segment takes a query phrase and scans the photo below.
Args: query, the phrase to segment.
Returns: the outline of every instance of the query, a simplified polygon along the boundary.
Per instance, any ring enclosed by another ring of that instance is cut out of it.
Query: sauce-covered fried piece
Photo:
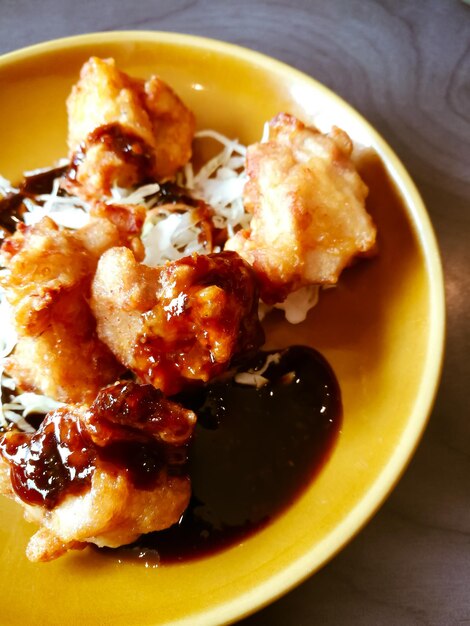
[[[143,256],[142,245],[138,236],[144,217],[137,208],[121,207],[103,207],[96,205],[94,216],[86,227],[74,232],[59,227],[47,216],[31,228],[20,224],[16,233],[3,243],[2,256],[7,272],[1,281],[13,311],[18,340],[14,353],[5,361],[5,369],[24,390],[38,391],[61,401],[70,402],[90,401],[101,387],[114,381],[124,369],[96,334],[96,323],[88,303],[90,285],[99,256],[111,246],[128,245]]]
[[[245,208],[253,214],[249,230],[242,230],[228,241],[225,248],[236,251],[252,265],[260,278],[262,298],[269,303],[284,300],[289,293],[309,284],[334,284],[342,271],[357,255],[362,255],[372,250],[375,244],[376,230],[364,206],[368,189],[359,176],[351,159],[352,143],[346,133],[336,128],[327,136],[313,128],[309,128],[290,114],[279,114],[269,124],[269,141],[248,146],[246,164],[248,180],[244,190]]]
[[[150,178],[163,179],[171,177],[190,159],[195,124],[193,115],[169,86],[155,75],[146,81],[132,78],[116,68],[114,60],[92,57],[82,68],[79,82],[73,87],[67,102],[69,125],[68,141],[72,167],[64,184],[67,190],[87,199],[97,199],[109,194],[112,186],[129,187]]]
[[[0,491],[13,497],[24,506],[26,519],[39,523],[41,527],[28,543],[27,556],[34,561],[46,561],[56,558],[68,550],[84,548],[87,543],[115,547],[134,541],[141,534],[166,528],[177,522],[189,502],[190,482],[185,473],[187,448],[196,420],[194,413],[163,397],[162,393],[151,386],[127,382],[104,388],[90,407],[83,405],[66,406],[48,414],[34,435],[11,430],[0,436]]]
[[[92,286],[91,305],[97,321],[98,334],[119,360],[135,373],[142,381],[149,382],[167,394],[174,394],[191,382],[208,380],[226,370],[235,357],[258,348],[264,339],[257,312],[258,302],[258,288],[251,268],[235,253],[193,255],[154,269],[137,263],[130,251],[124,248],[115,248],[105,253],[100,260]]]

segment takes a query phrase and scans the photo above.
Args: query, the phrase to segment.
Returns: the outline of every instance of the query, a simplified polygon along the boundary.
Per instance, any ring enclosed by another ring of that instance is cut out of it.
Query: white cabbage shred
[[[17,193],[20,191],[19,190],[11,185],[10,181],[6,179],[2,176],[0,174],[0,195],[5,196],[8,194],[13,193]]]
[[[283,310],[287,321],[292,324],[297,324],[303,322],[306,318],[308,311],[318,303],[320,286],[316,285],[308,285],[297,290],[297,291],[290,293],[284,301],[275,305],[275,308]]]
[[[86,225],[89,221],[89,204],[80,199],[72,196],[58,196],[60,180],[56,179],[53,184],[53,188],[50,194],[41,194],[36,196],[37,203],[29,198],[24,198],[24,204],[28,210],[24,215],[24,222],[28,225],[37,224],[43,217],[48,216],[52,219],[60,226],[72,229],[78,229]]]
[[[244,209],[242,197],[243,191],[247,178],[244,168],[246,152],[246,147],[235,140],[230,140],[219,133],[209,130],[196,132],[195,138],[210,138],[219,142],[224,146],[222,150],[199,170],[197,174],[190,178],[194,195],[203,199],[215,210],[214,224],[220,228],[227,228],[229,238],[234,235],[236,229],[249,227],[251,217]]]
[[[29,415],[33,413],[45,414],[64,405],[64,403],[58,402],[53,399],[46,396],[30,392],[26,392],[17,395],[8,403],[3,403],[2,408],[2,413],[5,419],[16,424],[22,430],[26,432],[34,432],[34,428],[24,419]],[[3,387],[11,388],[12,379],[4,379],[2,382]]]
[[[195,198],[204,200],[215,211],[212,218],[215,228],[226,228],[230,238],[237,229],[248,227],[251,217],[244,209],[242,195],[246,179],[244,168],[246,147],[235,140],[231,140],[213,130],[203,130],[196,133],[195,139],[212,139],[223,145],[222,150],[206,163],[195,173],[191,163],[187,164],[177,182]],[[168,261],[172,261],[195,252],[204,253],[204,245],[199,240],[200,229],[197,224],[197,216],[190,211],[183,213],[161,210],[150,210],[143,231],[143,241],[146,253],[144,263],[151,266],[156,266]],[[148,209],[153,209],[152,203],[146,205]],[[131,203],[128,196],[124,201]],[[140,201],[136,195],[135,204]]]
[[[272,363],[278,364],[281,357],[281,353],[275,353],[273,354],[268,354],[264,364],[260,369],[250,369],[245,372],[240,372],[236,374],[234,378],[235,382],[243,385],[254,386],[258,388],[262,387],[270,381],[265,377],[263,375]]]

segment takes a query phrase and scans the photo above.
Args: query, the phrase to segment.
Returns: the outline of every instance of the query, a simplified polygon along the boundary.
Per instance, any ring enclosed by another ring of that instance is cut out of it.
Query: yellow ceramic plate
[[[363,172],[371,188],[370,209],[379,228],[380,256],[346,271],[338,288],[326,292],[306,323],[293,328],[277,322],[270,324],[271,344],[309,343],[325,354],[337,374],[343,394],[344,424],[333,455],[309,489],[285,514],[242,544],[200,561],[151,569],[131,564],[120,564],[88,550],[67,556],[49,564],[30,564],[23,555],[32,527],[23,522],[17,506],[3,499],[0,504],[0,568],[2,583],[1,624],[96,625],[163,624],[209,625],[234,620],[279,596],[329,560],[372,515],[400,476],[424,428],[437,386],[442,356],[444,316],[442,275],[437,247],[426,211],[410,178],[393,152],[364,119],[330,91],[305,75],[267,57],[231,45],[188,36],[146,32],[121,32],[89,35],[51,42],[7,55],[0,60],[0,174],[14,180],[25,170],[51,164],[66,153],[66,124],[65,99],[82,63],[91,55],[115,57],[120,68],[142,77],[157,72],[170,83],[196,113],[199,128],[211,127],[250,143],[261,137],[263,122],[279,111],[288,111],[325,127],[333,123],[345,128],[357,142],[375,149],[385,165],[388,175],[377,161],[369,161]]]

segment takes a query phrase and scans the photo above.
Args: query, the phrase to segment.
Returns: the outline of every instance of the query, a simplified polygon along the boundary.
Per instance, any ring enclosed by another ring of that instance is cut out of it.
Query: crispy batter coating
[[[208,380],[226,370],[235,356],[257,349],[264,339],[257,313],[258,289],[251,268],[235,252],[187,257],[158,268],[153,268],[137,263],[129,249],[115,248],[101,256],[92,286],[91,305],[97,321],[98,334],[119,360],[146,382],[150,382],[167,394],[174,394],[191,382]]]
[[[82,68],[79,81],[73,88],[67,102],[69,125],[68,141],[72,167],[64,184],[67,190],[86,199],[99,199],[104,195],[109,195],[112,186],[130,187],[149,178],[163,179],[171,177],[191,158],[191,147],[195,125],[194,116],[169,86],[156,76],[152,76],[147,82],[132,78],[117,69],[114,60],[92,57]]]
[[[151,121],[155,144],[155,163],[153,173],[158,180],[172,178],[181,167],[189,161],[192,155],[191,146],[195,128],[195,121],[193,113],[189,110],[171,88],[157,76],[152,76],[145,82],[143,99],[145,108]]]
[[[112,247],[123,246],[130,248],[138,260],[143,260],[145,253],[144,246],[140,237],[146,216],[146,209],[138,205],[129,205],[109,204],[102,202],[95,202],[90,211],[91,218],[89,224],[77,231],[76,235],[91,254],[97,259],[103,252]]]
[[[324,135],[314,128],[308,128],[293,116],[284,113],[276,116],[270,123],[269,142],[250,145],[247,151],[246,167],[248,178],[244,191],[245,208],[253,214],[249,230],[242,230],[227,242],[225,249],[236,251],[252,265],[260,278],[262,298],[269,303],[284,300],[289,293],[307,284],[331,284],[336,282],[342,270],[357,256],[371,251],[375,245],[376,230],[365,208],[367,188],[359,176],[351,159],[352,144],[345,132],[335,128],[330,135]]]
[[[32,537],[27,548],[27,557],[33,561],[46,561],[54,559],[71,549],[83,549],[89,542],[101,546],[117,547],[132,542],[144,533],[166,528],[178,521],[188,504],[190,496],[190,482],[185,473],[186,448],[196,421],[195,414],[164,398],[160,392],[151,386],[129,382],[111,386],[101,391],[91,406],[79,405],[66,406],[48,414],[35,435],[11,430],[0,437],[0,491],[14,498],[25,508],[25,518],[42,526]]]
[[[137,234],[143,222],[143,215],[136,209],[102,207],[98,204],[95,215],[87,226],[75,233],[59,227],[47,216],[34,226],[26,227],[21,224],[16,233],[3,244],[2,251],[4,263],[9,270],[2,282],[8,300],[13,308],[15,325],[19,339],[13,354],[6,360],[5,369],[17,382],[22,389],[38,391],[61,401],[79,402],[92,399],[103,385],[113,382],[123,370],[110,351],[99,339],[96,333],[96,323],[87,301],[91,281],[99,256],[109,247],[126,244],[143,254]]]

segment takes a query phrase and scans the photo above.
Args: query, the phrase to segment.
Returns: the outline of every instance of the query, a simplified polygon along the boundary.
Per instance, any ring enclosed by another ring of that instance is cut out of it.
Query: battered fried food
[[[92,57],[82,68],[79,82],[74,87],[67,101],[69,124],[68,144],[72,167],[64,184],[67,190],[86,199],[97,199],[109,194],[113,185],[128,188],[149,178],[160,180],[172,177],[191,158],[191,147],[195,125],[194,116],[169,86],[155,75],[146,81],[134,79],[117,69],[114,60]]]
[[[77,237],[97,261],[103,252],[112,247],[119,246],[125,246],[131,249],[138,260],[143,260],[145,253],[141,235],[147,213],[145,207],[138,205],[124,205],[95,202],[90,211],[90,223],[75,232]]]
[[[252,265],[260,278],[262,298],[269,303],[281,302],[289,293],[309,284],[335,284],[342,270],[358,255],[364,255],[375,247],[376,229],[364,206],[368,189],[359,176],[351,159],[352,144],[345,132],[335,128],[330,135],[324,135],[314,128],[309,128],[292,116],[284,113],[276,116],[269,124],[269,140],[265,143],[253,144],[247,148],[246,167],[248,181],[244,190],[245,208],[254,215],[249,229],[240,231],[226,243],[225,250],[235,250]]]
[[[90,224],[75,233],[59,227],[46,216],[37,225],[29,227],[20,224],[15,235],[6,240],[2,248],[3,261],[8,270],[2,281],[7,298],[13,309],[18,341],[13,354],[5,361],[5,371],[11,375],[22,389],[37,391],[64,402],[79,402],[93,399],[102,386],[114,381],[124,369],[96,334],[96,324],[87,300],[93,275],[100,255],[109,247],[128,244],[142,259],[143,249],[139,236],[144,217],[141,209],[132,207],[108,207],[96,205]]]
[[[106,252],[100,259],[92,286],[91,306],[96,318],[98,334],[119,360],[145,382],[149,382],[167,394],[173,394],[192,382],[209,380],[226,370],[235,357],[258,348],[264,339],[257,313],[258,301],[258,289],[251,268],[237,254],[229,252],[218,254],[189,256],[156,269],[137,263],[130,251],[124,248],[115,248]]]
[[[191,147],[195,128],[195,119],[193,114],[184,104],[172,89],[160,78],[154,75],[149,78],[143,86],[143,102],[151,123],[155,144],[155,160],[153,173],[157,180],[172,178],[181,167],[189,161],[192,155]]]
[[[14,498],[24,507],[26,520],[38,522],[42,526],[29,541],[27,557],[33,561],[45,561],[57,558],[68,550],[84,548],[87,543],[115,547],[132,542],[144,533],[167,528],[178,520],[188,504],[190,496],[190,480],[185,474],[186,448],[196,421],[194,413],[164,398],[162,394],[151,386],[127,382],[103,389],[90,407],[84,405],[66,406],[48,414],[37,432],[33,435],[11,430],[0,437],[0,489],[4,494]]]

